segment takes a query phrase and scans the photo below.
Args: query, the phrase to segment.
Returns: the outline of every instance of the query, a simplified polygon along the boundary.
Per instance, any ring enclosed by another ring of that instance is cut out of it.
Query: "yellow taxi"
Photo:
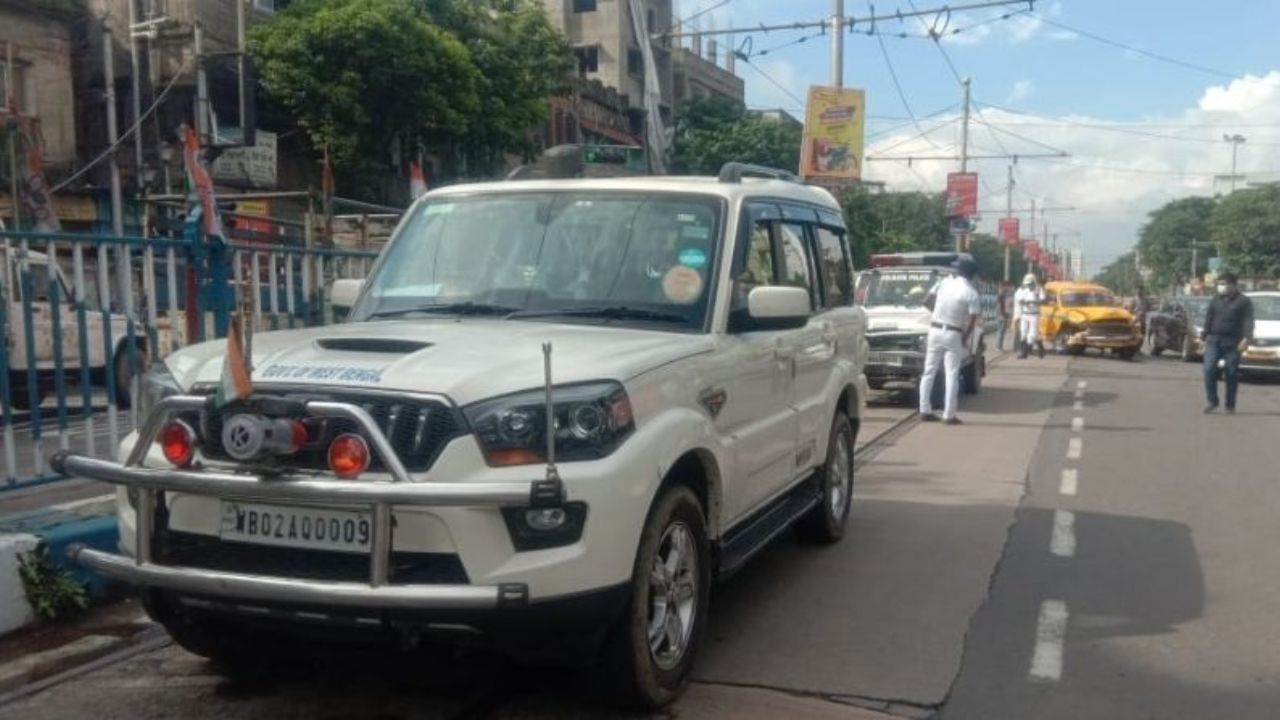
[[[1045,302],[1040,314],[1040,333],[1046,344],[1051,344],[1058,352],[1077,355],[1090,347],[1127,359],[1133,357],[1142,346],[1143,338],[1140,324],[1131,312],[1122,307],[1120,302],[1109,289],[1092,283],[1061,281],[1046,283],[1045,288]]]

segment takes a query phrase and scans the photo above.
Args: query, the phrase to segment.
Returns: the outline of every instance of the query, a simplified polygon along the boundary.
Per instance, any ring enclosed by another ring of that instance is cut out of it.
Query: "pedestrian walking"
[[[1238,385],[1238,369],[1242,353],[1252,340],[1254,329],[1254,314],[1252,301],[1239,290],[1237,277],[1231,273],[1224,273],[1218,280],[1217,293],[1211,301],[1207,310],[1201,335],[1205,347],[1203,371],[1207,403],[1204,413],[1213,413],[1219,406],[1218,382],[1217,378],[1218,362],[1222,362],[1224,383],[1226,387],[1225,406],[1226,413],[1235,413]]]
[[[1044,358],[1044,347],[1039,335],[1040,308],[1045,298],[1044,292],[1034,274],[1028,273],[1024,276],[1022,285],[1014,295],[1014,310],[1018,331],[1018,359],[1026,359],[1034,344],[1040,358]]]
[[[945,400],[941,420],[950,425],[962,424],[957,414],[961,366],[966,355],[970,338],[982,314],[982,298],[972,283],[977,271],[977,264],[970,258],[962,257],[955,262],[957,275],[946,278],[937,284],[924,302],[932,311],[930,330],[927,337],[926,354],[919,392],[919,410],[923,421],[939,421],[931,402],[933,387],[940,365],[945,372]]]
[[[1009,281],[1001,281],[997,298],[997,313],[999,324],[997,335],[997,349],[1003,353],[1006,333],[1011,324],[1012,298],[1012,291]],[[1017,342],[1017,334],[1015,330],[1015,346]]]

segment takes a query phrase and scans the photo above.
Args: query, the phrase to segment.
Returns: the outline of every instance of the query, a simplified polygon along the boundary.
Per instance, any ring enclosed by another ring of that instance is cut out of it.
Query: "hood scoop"
[[[400,354],[407,354],[431,347],[432,343],[414,340],[391,338],[327,338],[317,340],[316,344],[321,348],[327,350],[373,353]]]

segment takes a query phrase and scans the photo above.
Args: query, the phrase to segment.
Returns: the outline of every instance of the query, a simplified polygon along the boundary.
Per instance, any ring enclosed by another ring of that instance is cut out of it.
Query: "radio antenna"
[[[546,442],[547,440],[546,455],[547,460],[546,477],[548,481],[558,482],[560,478],[556,467],[555,454],[555,416],[552,393],[553,382],[551,361],[552,353],[552,344],[548,342],[542,344],[544,365],[545,401],[546,405],[545,410]]]

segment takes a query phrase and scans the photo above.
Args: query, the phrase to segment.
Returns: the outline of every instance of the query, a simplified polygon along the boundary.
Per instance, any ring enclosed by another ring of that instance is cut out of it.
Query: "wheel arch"
[[[720,536],[723,513],[723,479],[720,466],[714,454],[705,448],[695,447],[686,450],[675,459],[664,473],[662,481],[654,495],[651,505],[659,498],[666,489],[675,486],[684,486],[693,491],[702,505],[707,527],[708,536],[714,540]]]

